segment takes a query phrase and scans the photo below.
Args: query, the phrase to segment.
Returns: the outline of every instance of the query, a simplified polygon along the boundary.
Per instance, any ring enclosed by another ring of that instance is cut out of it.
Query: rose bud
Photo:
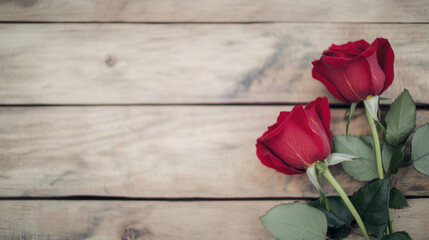
[[[364,40],[361,40],[340,45],[333,44],[329,49],[324,51],[320,59],[313,61],[312,77],[323,83],[334,96],[346,103],[359,102],[371,96],[375,96],[379,95],[387,89],[393,81],[394,75],[394,53],[387,39],[376,38],[371,45]]]
[[[306,168],[317,162],[325,159],[330,155],[332,135],[330,131],[330,111],[328,101],[326,97],[319,97],[314,101],[309,103],[305,108],[301,105],[297,105],[289,112],[280,112],[276,123],[268,128],[268,130],[256,140],[257,156],[263,164],[285,174],[291,175],[305,173]]]

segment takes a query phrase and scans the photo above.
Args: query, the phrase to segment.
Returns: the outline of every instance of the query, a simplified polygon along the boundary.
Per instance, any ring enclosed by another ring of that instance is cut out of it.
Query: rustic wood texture
[[[429,24],[350,24],[284,23],[280,24],[88,24],[0,24],[0,61],[0,104],[92,104],[185,103],[280,102],[284,103],[307,102],[320,95],[328,95],[332,103],[338,103],[322,84],[311,77],[311,61],[317,58],[332,42],[341,43],[362,38],[372,41],[375,37],[382,36],[390,40],[396,55],[394,83],[383,95],[394,99],[405,87],[409,89],[416,103],[429,104],[429,82],[427,78],[429,74]]]
[[[396,54],[394,84],[382,95],[393,99],[405,88],[409,89],[416,103],[420,105],[417,117],[418,126],[429,120],[429,110],[423,110],[429,103],[429,33],[429,2],[425,0],[333,1],[251,0],[210,1],[150,0],[0,0],[0,130],[0,239],[26,239],[43,240],[60,239],[93,240],[126,239],[273,239],[264,229],[258,218],[273,206],[286,201],[260,200],[269,197],[303,200],[319,196],[306,175],[286,176],[263,166],[255,156],[255,140],[276,118],[279,111],[290,110],[292,104],[309,102],[317,96],[327,95],[333,106],[345,106],[331,96],[323,85],[311,78],[311,63],[332,43],[342,43],[363,38],[369,41],[381,36],[389,39]],[[429,227],[429,180],[411,167],[400,170],[392,183],[409,197],[410,208],[391,212],[396,231],[408,231],[414,240],[426,240]],[[364,184],[352,179],[337,165],[331,170],[349,195]],[[351,125],[351,135],[370,134],[363,113],[359,108]],[[345,132],[344,109],[333,109],[332,130],[336,135]],[[259,103],[282,103],[288,106],[254,106]],[[323,187],[327,195],[337,195],[326,183]],[[232,106],[232,103],[245,103],[251,106]],[[74,105],[42,107],[37,105]],[[108,197],[130,197],[134,200]],[[348,239],[359,239],[355,234]]]
[[[254,145],[257,138],[266,130],[266,126],[273,124],[279,111],[291,109],[285,106],[129,106],[108,107],[5,107],[0,109],[0,196],[45,196],[90,195],[141,197],[315,197],[319,195],[305,175],[293,176],[286,176],[262,165],[256,158]],[[408,195],[429,196],[429,183],[426,176],[419,174],[411,167],[401,171],[394,182],[397,187]],[[352,122],[350,132],[357,135],[370,134],[362,109],[358,109]],[[339,181],[349,194],[356,190],[363,184],[353,180],[337,166],[334,170]],[[332,114],[332,130],[335,135],[345,133],[344,109],[333,109]],[[417,116],[418,125],[424,124],[429,118],[429,111],[420,110]],[[328,185],[325,189],[328,194],[336,194]]]
[[[429,6],[428,2],[424,0],[400,1],[383,0],[375,1],[343,1],[339,0],[331,1],[326,0],[316,1],[273,0],[259,1],[246,0],[234,1],[217,1],[203,0],[195,1],[165,0],[149,0],[144,1],[134,0],[75,1],[71,0],[1,0],[0,5],[0,21],[70,21],[77,22],[81,21],[162,22],[217,22],[294,21],[361,22],[429,22],[428,14]]]
[[[207,201],[185,202],[127,201],[2,201],[0,205],[0,238],[5,239],[35,239],[39,240],[58,239],[72,239],[115,240],[127,237],[133,240],[168,239],[274,239],[265,230],[257,218],[274,206],[284,201]],[[427,240],[427,229],[429,229],[429,216],[428,199],[409,199],[410,208],[391,211],[395,231],[408,231],[414,240]],[[359,239],[355,236],[351,239]]]

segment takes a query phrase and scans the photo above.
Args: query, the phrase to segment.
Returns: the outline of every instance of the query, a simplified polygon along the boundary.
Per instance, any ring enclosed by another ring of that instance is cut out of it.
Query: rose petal
[[[268,140],[274,137],[282,131],[285,124],[286,124],[287,118],[289,116],[290,112],[280,112],[276,123],[268,128],[268,130],[259,138],[257,139],[263,141]]]
[[[312,165],[315,161],[322,160],[328,156],[324,156],[325,152],[324,143],[322,137],[318,135],[318,133],[311,128],[308,122],[310,120],[301,105],[297,105],[293,109],[285,122],[288,122],[284,126],[281,132],[274,137],[264,141],[263,144],[273,152],[288,165],[297,169],[304,169],[308,166]]]
[[[330,56],[338,58],[342,58],[346,60],[348,59],[352,59],[356,57],[357,55],[352,54],[338,50],[327,50],[329,51],[325,51],[323,54],[327,56]]]
[[[262,139],[263,138],[265,139],[267,135],[270,135],[271,133],[271,137],[278,133],[280,129],[276,130],[282,122],[286,119],[290,112],[282,111],[279,115],[276,123],[268,127],[268,130],[265,132],[263,134],[260,138]]]
[[[365,57],[361,56],[356,60],[349,64],[345,66],[335,66],[325,63],[323,64],[326,74],[326,78],[334,85],[337,90],[341,95],[347,102],[359,102],[363,100],[374,92],[372,76],[371,75],[371,70]]]
[[[338,91],[335,87],[328,79],[326,76],[326,73],[322,63],[321,60],[317,60],[312,62],[313,66],[312,73],[313,78],[321,82],[327,87],[328,91],[332,94],[337,98],[346,103],[351,103],[345,99]]]
[[[322,56],[322,62],[326,63],[333,66],[344,66],[352,63],[356,58],[348,58],[344,57],[330,56],[324,53]]]
[[[379,65],[377,59],[377,55],[375,52],[374,54],[366,59],[368,61],[368,65],[371,70],[370,72],[372,77],[373,85],[373,93],[370,95],[376,96],[380,94],[383,90],[383,88],[385,85],[385,75],[383,71]]]
[[[378,62],[380,66],[383,70],[385,74],[385,81],[384,86],[380,94],[386,90],[392,83],[394,78],[394,62],[395,56],[390,44],[387,39],[381,38],[376,39],[379,41],[378,46],[377,52]]]
[[[325,129],[325,127],[320,118],[318,114],[314,103],[313,105],[308,108],[304,109],[307,116],[309,126],[313,132],[319,136],[321,141],[320,143],[322,147],[323,151],[322,155],[326,157],[330,155],[331,149],[331,139]]]
[[[261,143],[257,142],[256,145],[256,150],[257,156],[264,165],[273,169],[274,165],[271,160],[268,156],[269,154],[268,150],[265,151],[261,150],[263,145],[264,149],[266,147]]]
[[[296,169],[287,165],[272,153],[261,143],[257,143],[256,145],[257,151],[256,150],[257,156],[260,159],[261,163],[268,167],[273,168],[278,171],[288,175],[292,175],[304,173],[304,172],[305,171]]]
[[[362,55],[367,61],[370,75],[371,75],[373,86],[373,91],[371,95],[379,95],[381,92],[385,83],[385,75],[378,62],[377,57],[377,50],[379,46],[379,42],[376,38],[373,42]]]
[[[332,138],[332,134],[330,130],[330,123],[331,117],[328,99],[325,97],[319,97],[314,101],[310,102],[305,108],[305,110],[310,110],[308,109],[314,108],[316,112],[324,127],[325,132],[328,134],[329,140],[331,144]]]
[[[349,54],[349,55],[358,56],[368,48],[370,44],[364,40],[363,39],[353,42],[349,42],[345,44],[339,45],[332,44],[332,46],[328,49],[331,51],[340,51]]]

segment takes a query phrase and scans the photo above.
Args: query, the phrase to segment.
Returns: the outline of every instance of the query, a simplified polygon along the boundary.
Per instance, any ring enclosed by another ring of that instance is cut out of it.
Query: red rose
[[[263,164],[285,174],[291,175],[304,173],[307,167],[318,161],[324,160],[330,155],[332,135],[330,131],[330,111],[327,97],[319,98],[314,101],[309,103],[305,108],[301,105],[295,106],[291,112],[280,112],[276,123],[268,128],[268,129],[257,141],[256,145],[258,157]]]
[[[313,61],[312,77],[323,83],[334,96],[346,103],[359,102],[365,99],[369,96],[374,96],[379,95],[387,89],[393,81],[394,75],[394,53],[387,39],[377,38],[371,45],[364,40],[338,45],[333,44],[328,50],[324,51],[320,60]]]

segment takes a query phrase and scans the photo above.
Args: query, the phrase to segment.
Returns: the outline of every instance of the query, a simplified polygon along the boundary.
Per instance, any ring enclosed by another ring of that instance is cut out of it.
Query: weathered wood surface
[[[328,95],[333,102],[338,103],[328,92],[322,84],[311,77],[311,61],[317,58],[332,42],[341,43],[362,38],[372,41],[375,37],[382,36],[390,40],[396,55],[394,84],[385,92],[384,97],[395,98],[404,88],[408,88],[417,103],[429,104],[429,82],[427,78],[429,74],[429,24],[342,24],[289,23],[285,24],[129,24],[0,24],[0,71],[0,104],[91,104],[182,103],[280,102],[284,103],[312,101],[317,95]]]
[[[200,201],[192,202],[120,201],[0,201],[0,238],[5,239],[35,239],[39,240],[58,239],[70,239],[115,240],[127,237],[134,240],[158,239],[274,239],[265,230],[257,218],[263,215],[269,209],[283,201]],[[427,240],[427,229],[429,229],[429,216],[428,199],[409,199],[410,208],[400,210],[391,210],[395,231],[401,231],[406,230],[414,240]]]
[[[0,109],[0,196],[45,196],[90,195],[141,197],[317,197],[318,193],[308,180],[306,175],[294,176],[286,176],[263,166],[256,158],[254,145],[256,140],[275,120],[279,111],[291,109],[285,106],[128,106],[105,107],[4,107]],[[429,183],[426,176],[419,174],[412,167],[402,170],[394,182],[396,186],[408,195],[429,196]],[[358,135],[368,134],[366,119],[359,108],[351,125],[350,133]],[[333,109],[332,114],[332,130],[335,135],[345,133],[344,109]],[[347,192],[351,193],[360,187],[361,183],[354,181],[338,168],[335,168],[337,178]],[[424,124],[429,118],[429,111],[421,110],[417,116],[418,125]],[[331,188],[326,187],[327,194],[335,194]],[[406,172],[410,173],[404,178]]]
[[[340,0],[330,1],[326,0],[318,1],[271,0],[259,1],[246,0],[236,1],[219,1],[201,0],[197,1],[161,0],[142,1],[134,0],[77,1],[71,0],[1,0],[0,5],[0,21],[70,21],[77,22],[81,21],[162,22],[217,22],[294,21],[357,22],[429,22],[428,12],[429,6],[428,2],[424,0],[400,1],[383,0],[375,1],[349,1],[345,2]]]

